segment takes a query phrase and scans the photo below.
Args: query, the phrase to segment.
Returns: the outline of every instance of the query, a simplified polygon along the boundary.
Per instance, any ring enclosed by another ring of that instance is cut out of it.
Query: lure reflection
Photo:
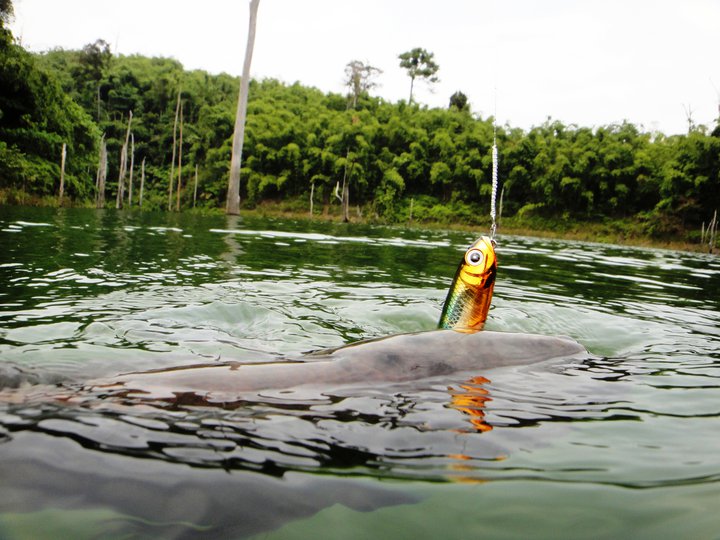
[[[485,421],[485,409],[487,402],[492,401],[488,390],[482,386],[491,382],[483,376],[477,376],[462,384],[459,384],[457,389],[452,387],[448,388],[451,398],[450,407],[455,409],[463,413],[469,417],[468,419],[475,431],[484,432],[490,431],[494,428]]]
[[[459,266],[445,301],[439,323],[440,328],[461,331],[476,331],[482,329],[487,318],[493,292],[497,270],[497,261],[493,242],[488,236],[483,236],[470,246],[466,252]]]

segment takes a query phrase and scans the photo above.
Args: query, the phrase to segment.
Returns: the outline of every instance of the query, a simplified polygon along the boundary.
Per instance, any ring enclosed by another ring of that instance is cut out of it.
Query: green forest
[[[629,123],[589,128],[549,120],[529,130],[495,125],[492,117],[483,118],[469,109],[462,91],[448,97],[448,108],[429,108],[411,100],[392,103],[370,95],[371,85],[349,85],[348,95],[272,80],[251,80],[247,122],[241,174],[242,207],[251,208],[269,200],[308,213],[312,199],[316,215],[338,204],[339,187],[347,181],[352,216],[391,223],[412,221],[477,225],[489,223],[493,139],[497,138],[503,219],[590,222],[609,220],[634,224],[644,235],[695,240],[720,206],[720,126],[689,126],[688,134],[668,136],[646,132]],[[141,183],[143,210],[224,209],[239,79],[228,75],[185,70],[175,59],[112,55],[106,42],[99,40],[79,50],[53,50],[40,54],[30,53],[17,43],[6,25],[13,10],[9,0],[0,0],[0,203],[47,202],[58,200],[63,144],[67,149],[64,176],[65,204],[94,206],[98,202],[97,186],[103,146],[108,160],[101,206],[138,206]],[[131,142],[123,166],[121,156],[126,140]],[[118,198],[119,178],[129,182]]]

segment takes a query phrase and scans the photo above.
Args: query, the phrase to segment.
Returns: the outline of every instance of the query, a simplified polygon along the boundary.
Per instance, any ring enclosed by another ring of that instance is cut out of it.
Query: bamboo
[[[242,75],[234,130],[231,163],[226,206],[226,213],[232,215],[238,215],[240,207],[240,172],[242,157],[249,87],[250,69],[254,45],[257,15],[259,0],[251,0],[249,22],[248,37]]]
[[[63,143],[61,153],[61,166],[60,181],[59,194],[58,205],[61,207],[64,193],[64,185],[65,165],[66,161],[67,147],[66,143]]]

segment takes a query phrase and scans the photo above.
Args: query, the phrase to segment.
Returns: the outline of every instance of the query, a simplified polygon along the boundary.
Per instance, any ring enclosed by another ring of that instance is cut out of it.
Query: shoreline
[[[565,219],[532,217],[523,219],[513,216],[498,220],[497,234],[588,242],[612,245],[661,249],[718,255],[720,249],[709,250],[708,245],[673,237],[661,240],[641,233],[639,221],[630,219],[607,219],[603,222],[579,221]],[[241,207],[239,214],[259,217],[292,219],[313,222],[342,223],[340,206],[331,205],[319,212],[315,211],[311,217],[308,210],[300,211],[292,201],[271,201],[265,200],[251,207]],[[470,223],[430,221],[390,222],[356,213],[351,214],[349,223],[420,229],[461,231],[472,233],[490,230],[489,217],[476,223]],[[58,208],[56,197],[26,195],[21,204],[4,195],[0,189],[0,206],[33,207],[43,207]],[[224,209],[199,207],[182,210],[185,212],[224,215]],[[79,208],[93,208],[89,201],[66,200],[62,207]],[[165,210],[142,210],[163,212]],[[141,210],[135,206],[132,211]]]
[[[623,246],[673,250],[718,255],[718,248],[709,253],[707,246],[676,238],[661,240],[642,235],[631,229],[623,228],[624,222],[601,223],[568,221],[560,225],[565,228],[555,231],[559,221],[545,220],[549,226],[545,228],[536,226],[539,220],[526,220],[535,222],[535,226],[514,218],[504,218],[498,222],[497,235],[523,236],[597,243]],[[297,219],[312,222],[323,222],[342,223],[342,217],[338,207],[326,213],[314,213],[311,217],[308,211],[302,212],[285,207],[282,203],[264,201],[253,208],[241,208],[241,214],[259,217]],[[393,227],[437,230],[440,229],[473,233],[480,231],[489,231],[490,222],[477,224],[465,224],[457,222],[442,223],[429,221],[420,222],[390,223],[355,215],[348,222],[356,224],[375,224]]]

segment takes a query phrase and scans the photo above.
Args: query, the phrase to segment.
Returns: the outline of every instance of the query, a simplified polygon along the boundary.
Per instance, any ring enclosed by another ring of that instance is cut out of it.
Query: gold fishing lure
[[[497,270],[497,261],[494,248],[495,244],[489,237],[483,236],[468,248],[459,266],[445,301],[439,323],[440,328],[464,331],[476,331],[482,329],[486,320],[490,306]]]

